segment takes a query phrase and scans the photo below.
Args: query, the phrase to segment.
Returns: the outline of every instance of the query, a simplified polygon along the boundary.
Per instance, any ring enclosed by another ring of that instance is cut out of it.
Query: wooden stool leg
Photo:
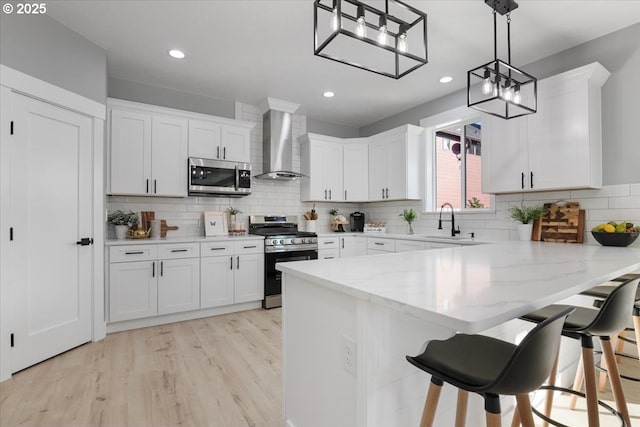
[[[598,388],[600,392],[604,392],[606,387],[607,380],[608,374],[608,370],[607,366],[608,364],[606,358],[603,357],[600,362],[600,366],[604,369],[599,374],[599,386]],[[614,348],[623,341],[618,339],[618,335],[611,337],[611,343]],[[618,364],[620,361],[618,357],[616,360]],[[624,333],[624,330],[621,332]]]
[[[486,423],[487,427],[501,427],[501,414],[496,414],[488,412],[484,412],[486,413]]]
[[[616,353],[622,353],[624,349],[624,340],[622,339],[618,339],[616,351]],[[623,329],[618,336],[620,338],[626,338],[627,336],[627,331]],[[620,364],[621,358],[620,356],[616,356],[616,359]]]
[[[618,412],[621,414],[628,426],[632,425],[631,423],[627,405],[622,387],[620,376],[617,364],[615,360],[615,357],[611,340],[601,338],[601,342],[603,353],[607,361],[609,372],[609,378],[611,385]]]
[[[634,315],[633,317],[633,321],[635,333],[635,337],[637,348],[638,353],[638,357],[640,357],[640,315]]]
[[[457,409],[456,412],[455,427],[465,427],[466,423],[467,409],[468,404],[469,392],[462,389],[458,389]]]
[[[584,346],[582,348],[582,355],[584,371],[585,391],[587,403],[588,423],[588,427],[599,427],[598,396],[596,381],[593,348],[589,348]]]
[[[518,404],[515,405],[514,411],[512,420],[511,427],[520,427],[521,425],[521,419],[520,417]]]
[[[548,390],[546,395],[545,406],[544,414],[550,418],[552,408],[553,404],[553,397],[554,393],[553,390]],[[559,359],[559,352],[558,350],[548,381],[548,385],[555,386],[557,374]],[[543,421],[542,427],[548,427],[548,422]]]
[[[420,427],[432,427],[434,422],[435,414],[440,395],[442,390],[442,384],[436,384],[432,381],[430,384],[425,403],[421,420]]]
[[[579,392],[581,389],[584,378],[584,362],[582,357],[581,357],[578,365],[574,382],[572,389]],[[570,400],[569,407],[572,411],[576,409],[577,401],[577,396],[572,394]]]
[[[516,395],[517,405],[517,410],[523,427],[535,427],[532,410],[528,394]]]

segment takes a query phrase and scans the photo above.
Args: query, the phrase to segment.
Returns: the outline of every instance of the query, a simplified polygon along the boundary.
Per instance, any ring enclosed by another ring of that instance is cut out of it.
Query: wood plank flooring
[[[103,341],[84,345],[18,373],[0,385],[0,426],[69,427],[108,426],[121,427],[168,426],[263,427],[282,426],[281,329],[280,309],[271,311],[257,310],[110,334]]]
[[[84,345],[18,373],[0,385],[0,426],[67,427],[162,427],[166,426],[255,427],[283,427],[282,420],[281,311],[260,309],[154,327],[109,334],[104,341]],[[566,411],[566,399],[559,397],[554,403],[554,416],[571,426],[587,425],[584,410]],[[623,381],[634,426],[640,426],[640,384]],[[640,377],[640,364],[635,360],[625,362],[622,371]],[[618,425],[603,415],[602,427]],[[606,400],[611,399],[609,391],[600,396]]]

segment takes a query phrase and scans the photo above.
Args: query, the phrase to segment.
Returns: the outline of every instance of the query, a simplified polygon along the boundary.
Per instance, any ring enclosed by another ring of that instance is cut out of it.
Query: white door
[[[93,247],[77,245],[81,238],[92,238],[92,120],[86,116],[17,94],[13,94],[15,131],[12,146],[11,176],[12,182],[10,217],[14,232],[10,256],[13,269],[11,278],[12,300],[11,326],[15,341],[12,350],[11,371],[15,372],[91,340],[92,263]]]
[[[189,120],[188,126],[188,153],[189,157],[203,158],[208,159],[220,159],[221,126],[217,123],[193,120]]]
[[[183,197],[187,197],[187,140],[188,124],[187,120],[177,118],[161,116],[154,116],[152,120],[152,141],[151,158],[152,182],[149,193],[155,195]]]
[[[369,168],[368,147],[368,143],[346,144],[343,148],[343,171],[344,201],[368,201],[368,172]]]
[[[236,304],[244,302],[264,300],[264,254],[251,254],[249,255],[234,256],[235,280],[235,295],[234,300]]]
[[[323,173],[325,185],[327,186],[328,192],[328,200],[335,201],[344,201],[343,178],[343,144],[330,142],[332,143],[326,143],[325,156],[323,166]]]
[[[385,198],[385,194],[384,190],[387,185],[387,166],[388,162],[387,158],[387,143],[383,140],[377,140],[379,141],[372,142],[369,147],[369,168],[368,172],[369,190],[369,201],[383,200]]]
[[[151,165],[151,115],[134,112],[111,109],[110,148],[110,194],[133,194],[144,195],[150,193]]]
[[[387,184],[385,187],[385,199],[407,199],[407,135],[403,134],[395,136],[387,142]]]
[[[225,160],[241,162],[250,162],[250,130],[246,128],[241,128],[227,125],[223,125],[221,132],[221,148],[220,159]]]

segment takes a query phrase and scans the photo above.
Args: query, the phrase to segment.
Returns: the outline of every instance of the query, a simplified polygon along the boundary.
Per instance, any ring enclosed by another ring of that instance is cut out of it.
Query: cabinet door
[[[340,256],[342,258],[348,257],[352,257],[356,255],[355,240],[355,236],[343,236],[339,238]]]
[[[133,112],[111,109],[111,118],[109,159],[110,165],[110,194],[132,194],[141,195],[148,194],[150,188],[151,170],[151,140],[152,136],[151,123],[151,115]]]
[[[343,147],[343,172],[344,201],[368,201],[368,172],[369,168],[368,149],[368,144],[364,143],[348,144]]]
[[[489,193],[520,192],[529,188],[529,171],[527,153],[527,118],[523,117],[506,120],[483,114],[482,123],[482,192]]]
[[[157,266],[155,261],[141,261],[137,262],[111,263],[109,269],[109,321],[114,322],[153,316],[157,314]]]
[[[530,176],[529,189],[539,190],[591,187],[591,166],[589,131],[589,113],[588,84],[586,80],[550,83],[544,80],[539,83],[538,102],[538,112],[528,117],[528,149]]]
[[[244,302],[264,300],[264,254],[252,254],[250,255],[236,255],[234,258],[235,277],[234,284],[235,282],[234,301],[236,304]]]
[[[333,201],[344,201],[343,176],[343,146],[339,143],[326,143],[326,149],[325,160],[323,164],[323,169],[324,181],[328,191],[328,200]]]
[[[187,197],[187,135],[188,127],[187,120],[170,117],[153,116],[151,161],[152,169],[152,185],[149,193],[154,195]]]
[[[318,252],[318,259],[322,260],[331,259],[335,259],[340,258],[340,253],[339,249],[319,249]]]
[[[385,186],[385,199],[407,199],[407,153],[406,134],[395,136],[386,143],[387,177],[387,182]]]
[[[367,238],[362,236],[354,236],[354,256],[362,256],[367,254]]]
[[[183,259],[159,260],[160,268],[158,282],[158,314],[164,314],[180,312],[198,309],[200,305],[200,273],[199,264],[200,260],[196,258]]]
[[[233,126],[224,124],[226,125],[222,125],[221,134],[221,146],[220,159],[225,160],[250,163],[250,130],[246,128]]]
[[[189,120],[188,147],[188,156],[193,157],[209,159],[219,159],[220,153],[221,129],[221,125],[213,122],[200,121],[194,120]]]
[[[234,276],[232,266],[235,257],[231,256],[219,256],[217,257],[211,257],[201,258],[201,280],[200,284],[201,308],[207,308],[234,304]]]
[[[301,148],[301,169],[303,173],[309,175],[309,180],[302,181],[301,188],[301,198],[306,201],[327,200],[339,201],[343,200],[342,176],[343,162],[342,144],[325,141],[313,140],[303,144]]]
[[[387,147],[386,142],[382,140],[372,142],[369,146],[369,169],[368,173],[369,181],[369,201],[385,200],[385,189],[387,186]]]

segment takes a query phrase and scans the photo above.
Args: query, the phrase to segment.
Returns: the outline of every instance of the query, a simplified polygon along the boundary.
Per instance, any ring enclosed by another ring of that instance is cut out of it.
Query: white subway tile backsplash
[[[617,197],[613,197],[609,198],[609,208],[614,209],[636,209],[640,214],[640,194],[639,196]]]
[[[620,185],[615,185],[605,186],[601,189],[581,190],[575,190],[571,191],[571,197],[580,198],[587,198],[610,197],[622,197],[629,196],[629,184],[624,184]]]

